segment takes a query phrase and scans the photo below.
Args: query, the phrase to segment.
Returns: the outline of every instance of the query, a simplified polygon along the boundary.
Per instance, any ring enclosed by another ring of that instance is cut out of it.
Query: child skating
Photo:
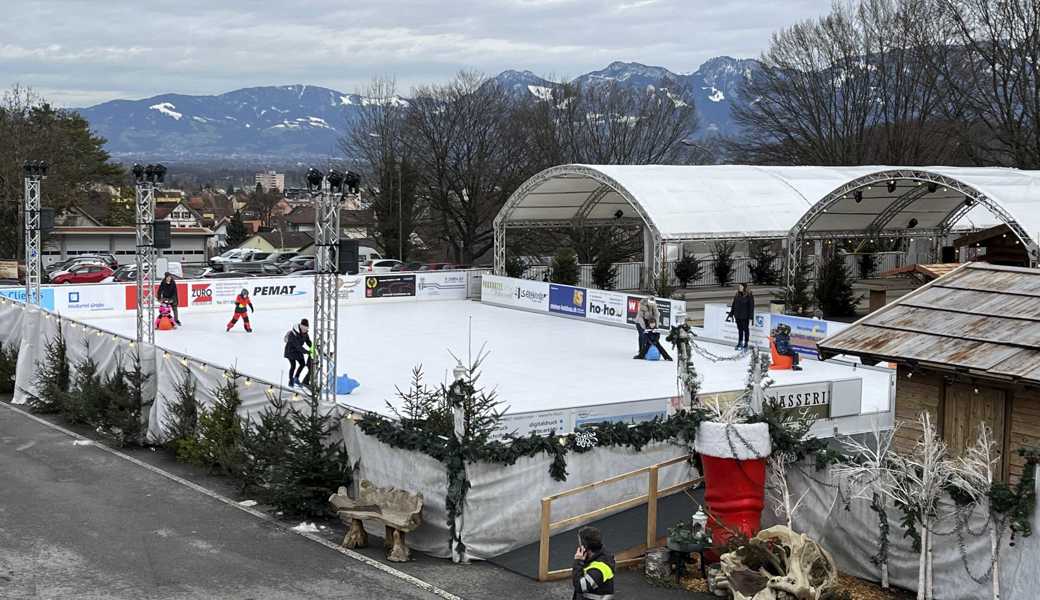
[[[158,312],[158,316],[154,327],[159,330],[166,331],[175,329],[175,319],[169,302],[164,301],[159,307]]]
[[[235,300],[235,305],[234,314],[227,326],[227,331],[230,331],[235,325],[240,317],[243,321],[246,332],[252,332],[252,330],[247,310],[250,311],[255,311],[247,289],[242,289],[240,293]]]

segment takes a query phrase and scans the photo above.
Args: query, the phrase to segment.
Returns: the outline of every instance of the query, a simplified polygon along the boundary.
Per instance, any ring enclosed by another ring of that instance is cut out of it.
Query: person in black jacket
[[[158,299],[160,303],[165,302],[171,306],[173,313],[174,321],[177,326],[182,325],[179,320],[178,307],[179,302],[177,285],[172,274],[166,271],[158,289]]]
[[[731,304],[730,316],[736,323],[738,331],[738,342],[735,348],[747,350],[748,346],[750,334],[750,323],[754,316],[755,303],[754,298],[747,284],[741,284],[738,285],[738,290]]]
[[[606,552],[603,546],[601,533],[596,527],[587,526],[579,529],[579,545],[574,556],[574,561],[572,569],[573,600],[596,600],[604,598],[613,598],[615,585],[614,572],[616,568],[615,560],[612,554]]]
[[[285,334],[285,340],[284,356],[290,362],[289,381],[290,387],[306,384],[306,379],[303,384],[299,379],[304,367],[307,363],[307,355],[312,344],[309,334],[309,324],[307,319],[302,319],[298,325]],[[308,370],[307,380],[310,374]]]

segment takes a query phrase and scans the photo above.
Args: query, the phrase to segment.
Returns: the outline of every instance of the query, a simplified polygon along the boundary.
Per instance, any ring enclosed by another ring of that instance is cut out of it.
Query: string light
[[[181,362],[183,366],[188,366],[188,362],[187,358],[183,358],[182,357]]]
[[[253,382],[252,381],[250,378],[247,378],[245,382],[245,386],[247,387],[251,387]]]
[[[166,351],[163,352],[163,357],[164,359],[168,359],[169,357],[169,353]]]
[[[297,393],[293,393],[291,399],[292,401],[296,401],[299,400],[299,394]]]

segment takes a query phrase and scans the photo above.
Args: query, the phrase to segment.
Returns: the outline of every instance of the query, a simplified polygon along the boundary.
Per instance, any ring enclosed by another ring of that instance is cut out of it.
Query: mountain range
[[[245,88],[218,95],[165,94],[140,100],[116,100],[76,110],[88,121],[95,132],[107,139],[106,149],[117,159],[207,160],[291,160],[321,158],[338,153],[338,140],[346,133],[359,109],[371,102],[368,98],[317,86],[293,85]],[[693,100],[701,119],[697,137],[736,133],[730,110],[740,100],[739,87],[760,68],[756,60],[719,57],[706,62],[693,72],[680,75],[664,68],[631,62],[614,62],[603,69],[580,75],[573,80],[586,86],[609,82],[640,88],[676,85],[685,91],[685,100]],[[545,99],[557,85],[528,71],[507,70],[493,79],[519,96],[535,101]],[[407,99],[398,97],[397,102],[406,103]]]

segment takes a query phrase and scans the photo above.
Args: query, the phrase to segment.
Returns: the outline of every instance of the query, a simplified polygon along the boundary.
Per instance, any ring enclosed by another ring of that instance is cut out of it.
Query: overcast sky
[[[3,0],[4,35],[0,40],[0,86],[7,88],[16,83],[26,84],[61,106],[83,106],[117,98],[142,98],[162,93],[216,94],[247,86],[303,83],[330,87],[346,92],[358,92],[376,75],[394,75],[403,94],[413,85],[447,80],[461,68],[495,74],[506,69],[529,69],[542,76],[571,77],[622,60],[662,66],[677,72],[691,72],[712,56],[756,57],[766,48],[771,31],[829,11],[828,0],[422,0],[165,0],[146,2],[126,0]]]

